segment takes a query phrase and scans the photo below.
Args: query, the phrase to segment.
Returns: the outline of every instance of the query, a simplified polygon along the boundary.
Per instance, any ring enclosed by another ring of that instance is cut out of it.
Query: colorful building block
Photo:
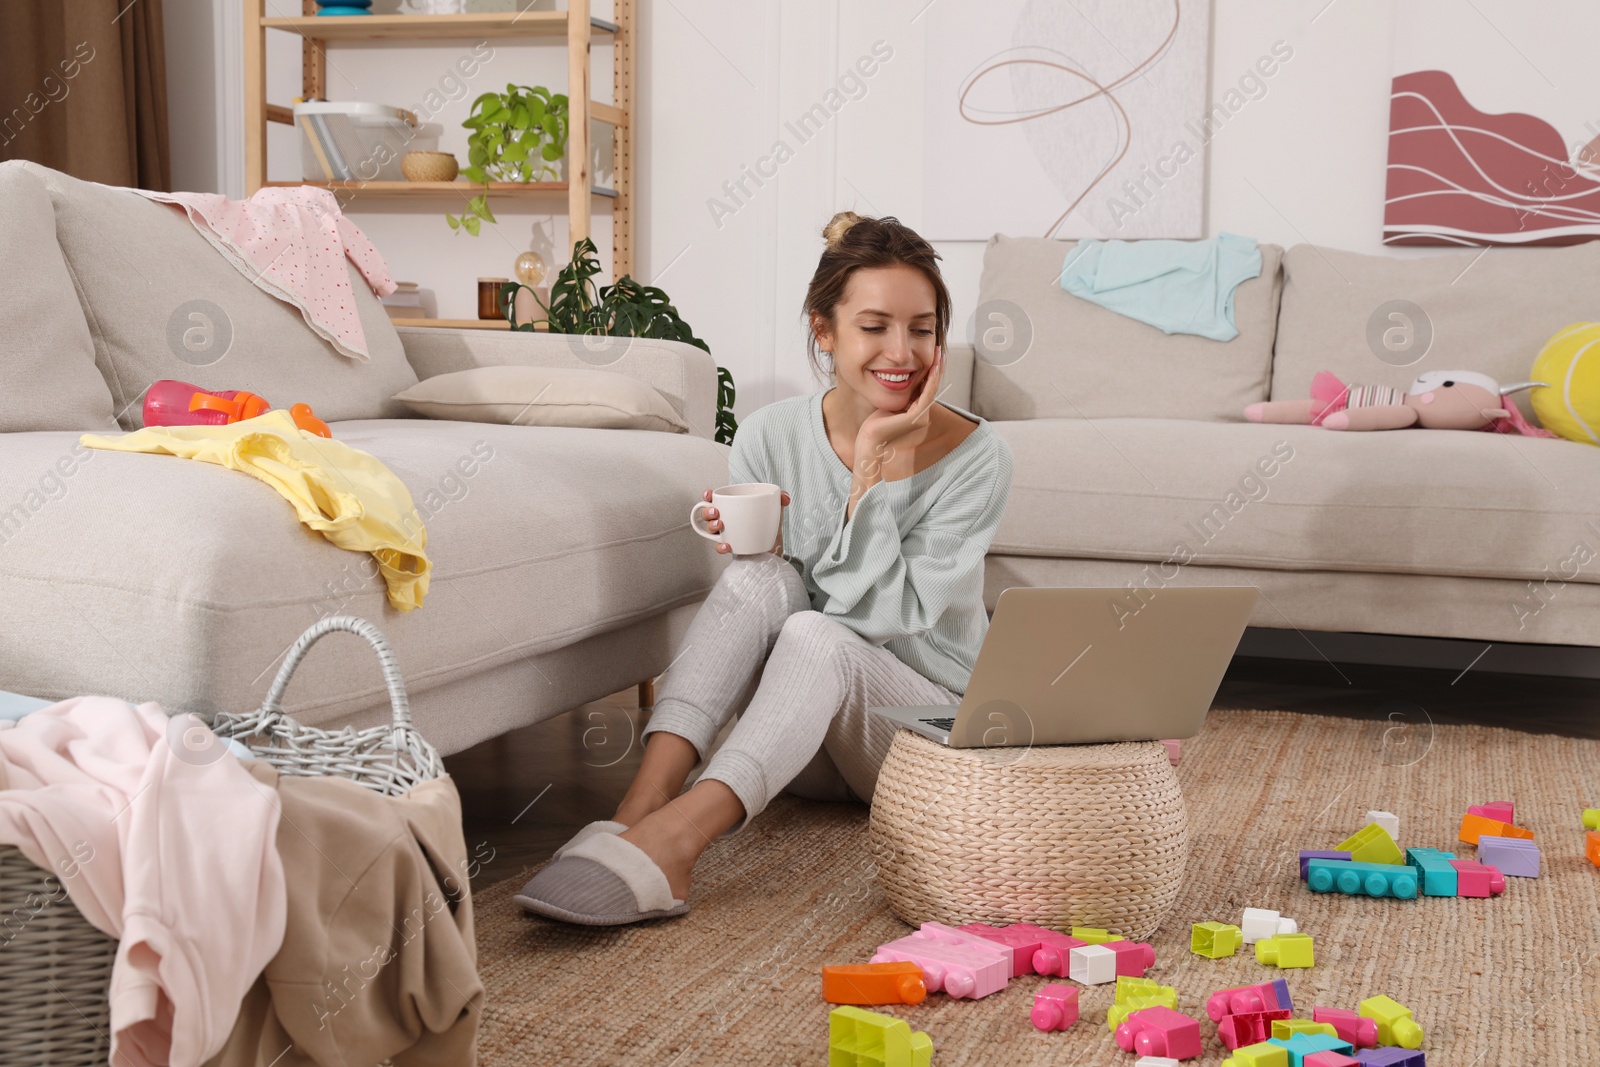
[[[1297,933],[1298,928],[1295,920],[1284,918],[1275,910],[1259,908],[1245,908],[1240,926],[1243,944],[1252,945],[1264,938],[1285,934]]]
[[[1283,1045],[1265,1041],[1237,1048],[1230,1057],[1224,1060],[1221,1067],[1289,1067],[1289,1052]]]
[[[1368,823],[1344,841],[1335,846],[1337,850],[1350,852],[1352,860],[1358,862],[1397,865],[1403,865],[1403,855],[1394,838],[1386,829],[1374,823]]]
[[[1408,848],[1405,853],[1407,865],[1416,869],[1421,893],[1426,896],[1457,896],[1457,873],[1448,861],[1456,857],[1454,853],[1428,848]]]
[[[1412,899],[1418,895],[1417,869],[1410,866],[1318,859],[1309,862],[1307,885],[1314,892],[1339,892],[1350,895]]]
[[[1029,1018],[1034,1027],[1043,1031],[1059,1031],[1067,1029],[1079,1020],[1078,988],[1057,983],[1044,985],[1035,995]]]
[[[1125,1001],[1113,1003],[1107,1007],[1107,1028],[1114,1034],[1118,1026],[1136,1011],[1155,1006],[1164,1006],[1176,1010],[1177,1000],[1175,992],[1170,996],[1160,995],[1132,997]]]
[[[977,999],[1004,988],[1010,977],[1011,961],[1010,952],[994,951],[1000,947],[990,944],[986,950],[969,945],[926,935],[920,931],[879,947],[870,962],[881,963],[904,961],[914,963],[921,969],[926,989],[930,992],[944,992],[953,997]]]
[[[1378,1044],[1383,1045],[1394,1045],[1413,1050],[1420,1048],[1424,1038],[1423,1028],[1415,1022],[1411,1011],[1385,994],[1364,999],[1359,1005],[1359,1016],[1376,1021],[1378,1028]]]
[[[1312,1020],[1292,1019],[1274,1020],[1271,1025],[1271,1038],[1286,1039],[1298,1033],[1321,1034],[1332,1037],[1339,1038],[1336,1029],[1333,1025]]]
[[[1584,829],[1590,831],[1600,831],[1600,808],[1592,808],[1583,810],[1581,818]]]
[[[926,1032],[913,1032],[906,1021],[852,1006],[834,1008],[829,1014],[828,1067],[931,1067],[933,1045]]]
[[[919,967],[910,961],[872,964],[830,965],[822,967],[822,996],[825,1001],[832,1004],[857,1005],[917,1004],[925,999],[927,990]]]
[[[1217,1023],[1219,1040],[1230,1050],[1248,1046],[1268,1039],[1271,1035],[1271,1027],[1274,1022],[1290,1018],[1290,1011],[1286,1009],[1275,1009],[1256,1012],[1245,1012],[1226,1016]]]
[[[1310,1054],[1304,1057],[1301,1063],[1301,1067],[1359,1067],[1358,1061],[1352,1057],[1336,1051],[1329,1050]]]
[[[1199,1021],[1165,1006],[1153,1006],[1135,1012],[1116,1029],[1115,1040],[1123,1050],[1140,1054],[1168,1057],[1181,1060],[1197,1057],[1201,1054],[1202,1047]]]
[[[1365,821],[1370,824],[1376,824],[1383,828],[1396,842],[1400,836],[1399,821],[1398,816],[1391,812],[1378,810],[1368,810]]]
[[[1586,832],[1586,857],[1593,865],[1600,866],[1600,832]]]
[[[1146,972],[1155,962],[1155,954],[1152,944],[1119,940],[1106,943],[1102,946],[1116,954],[1116,975],[1143,978]]]
[[[1526,839],[1497,837],[1485,834],[1479,837],[1478,862],[1499,868],[1504,875],[1509,876],[1535,878],[1539,876],[1540,864],[1540,851],[1536,843]]]
[[[1314,944],[1310,935],[1296,933],[1279,935],[1257,942],[1255,948],[1258,962],[1281,968],[1309,968],[1314,966]]]
[[[1220,990],[1212,994],[1206,1002],[1206,1011],[1211,1020],[1219,1022],[1229,1015],[1277,1010],[1293,1011],[1293,1005],[1286,980],[1281,978],[1266,983]]]
[[[1044,943],[1042,935],[1055,933],[1029,924],[1014,924],[1003,927],[996,927],[981,923],[970,923],[956,928],[977,935],[1009,948],[1013,954],[1013,977],[1034,973],[1033,960],[1035,954]]]
[[[1499,821],[1509,823],[1515,823],[1514,804],[1510,801],[1496,801],[1481,805],[1469,806],[1468,813]]]
[[[1477,845],[1481,836],[1486,835],[1527,839],[1532,840],[1535,836],[1533,832],[1506,822],[1469,813],[1463,816],[1458,835],[1459,839],[1465,843]]]
[[[1174,766],[1178,765],[1181,758],[1181,739],[1168,739],[1162,741],[1163,746],[1166,748],[1170,764]]]
[[[1312,1014],[1313,1021],[1331,1024],[1340,1038],[1350,1043],[1358,1049],[1374,1047],[1378,1042],[1378,1025],[1375,1020],[1363,1017],[1356,1011],[1344,1009],[1315,1007]]]
[[[1069,974],[1070,954],[1071,949],[1087,946],[1087,942],[1053,931],[1045,930],[1040,933],[1041,947],[1035,952],[1032,963],[1035,973],[1046,976],[1065,977]]]
[[[1191,935],[1191,952],[1204,957],[1214,959],[1229,957],[1235,954],[1242,943],[1242,932],[1239,927],[1214,921],[1193,924]]]
[[[1497,868],[1471,860],[1453,859],[1449,861],[1458,874],[1458,896],[1484,898],[1502,893],[1505,888],[1504,876]]]
[[[1069,979],[1087,985],[1096,985],[1114,982],[1117,977],[1117,954],[1105,945],[1091,945],[1071,949],[1069,956]]]
[[[1357,1051],[1357,1063],[1363,1067],[1426,1067],[1425,1053],[1393,1047],[1385,1047],[1373,1049]]]
[[[1308,862],[1312,859],[1333,859],[1349,861],[1353,858],[1349,852],[1337,850],[1299,850],[1299,871],[1300,880],[1305,881],[1308,873]]]
[[[1114,1003],[1127,1003],[1139,998],[1176,996],[1175,987],[1162,985],[1153,979],[1130,976],[1119,976],[1116,980],[1114,994]]]
[[[1085,927],[1070,927],[1070,936],[1081,941],[1086,944],[1101,944],[1113,941],[1124,940],[1120,935],[1113,934],[1104,929]]]
[[[1349,1057],[1354,1051],[1353,1047],[1335,1036],[1324,1034],[1298,1033],[1286,1038],[1271,1038],[1272,1043],[1283,1045],[1288,1050],[1290,1067],[1302,1067],[1307,1057],[1324,1052],[1335,1052]]]

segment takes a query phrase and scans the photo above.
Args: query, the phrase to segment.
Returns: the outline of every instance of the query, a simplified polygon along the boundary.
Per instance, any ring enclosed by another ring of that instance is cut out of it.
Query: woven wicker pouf
[[[1133,939],[1145,939],[1157,929],[1178,896],[1187,855],[1187,815],[1177,779],[1165,748],[1157,742],[955,750],[901,729],[880,772],[871,808],[869,841],[881,886],[894,913],[913,926],[929,920],[950,924],[1027,922],[1063,930],[1075,925],[1101,927]]]

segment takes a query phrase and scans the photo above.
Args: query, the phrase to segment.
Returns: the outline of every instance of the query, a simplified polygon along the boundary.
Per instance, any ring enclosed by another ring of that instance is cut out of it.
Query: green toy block
[[[1314,945],[1311,935],[1297,933],[1278,935],[1258,941],[1255,946],[1258,962],[1283,968],[1309,968],[1314,966]]]
[[[1600,830],[1600,808],[1594,809],[1585,809],[1582,814],[1582,823],[1585,830],[1592,831]]]
[[[1278,1019],[1271,1022],[1271,1037],[1286,1040],[1298,1033],[1313,1034],[1322,1034],[1337,1037],[1337,1031],[1331,1023],[1321,1023],[1308,1019]]]
[[[1335,846],[1335,850],[1350,852],[1352,861],[1359,862],[1395,865],[1404,865],[1404,857],[1399,847],[1387,830],[1375,823],[1369,823],[1344,841]]]
[[[1412,899],[1418,895],[1418,869],[1412,866],[1315,859],[1308,862],[1307,887],[1315,892],[1324,893],[1337,891],[1345,894]]]
[[[1285,1045],[1268,1040],[1239,1048],[1229,1057],[1223,1061],[1221,1067],[1290,1067],[1289,1051]]]
[[[1135,998],[1158,997],[1176,997],[1175,987],[1163,985],[1152,979],[1124,975],[1117,977],[1114,992],[1114,1003],[1126,1003]]]
[[[1084,927],[1071,927],[1070,936],[1091,945],[1103,944],[1107,942],[1124,940],[1123,936],[1112,934],[1105,929]]]
[[[1194,954],[1213,959],[1228,957],[1234,955],[1242,942],[1242,933],[1239,927],[1214,921],[1208,921],[1192,925],[1191,950]]]
[[[1421,893],[1427,896],[1456,896],[1458,884],[1457,871],[1448,861],[1456,857],[1454,853],[1435,849],[1423,848],[1408,848],[1405,853],[1407,865],[1417,868]]]
[[[829,1012],[829,1067],[931,1067],[932,1039],[924,1032],[912,1032],[906,1021],[853,1006],[842,1006]]]
[[[1412,1011],[1384,994],[1362,1000],[1358,1006],[1359,1017],[1374,1020],[1378,1026],[1378,1045],[1397,1046],[1413,1050],[1420,1048],[1424,1039],[1424,1029],[1414,1021]]]

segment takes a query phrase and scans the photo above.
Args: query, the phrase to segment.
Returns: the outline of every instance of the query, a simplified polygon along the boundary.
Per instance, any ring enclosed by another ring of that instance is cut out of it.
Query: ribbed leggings
[[[871,799],[879,771],[897,727],[865,710],[870,705],[958,705],[960,697],[909,667],[889,651],[866,640],[845,625],[810,608],[808,595],[796,569],[776,554],[734,556],[692,622],[678,655],[658,682],[655,709],[643,734],[664,730],[689,740],[703,759],[720,731],[736,713],[739,720],[700,777],[724,782],[744,804],[746,826],[780,790],[819,800]]]

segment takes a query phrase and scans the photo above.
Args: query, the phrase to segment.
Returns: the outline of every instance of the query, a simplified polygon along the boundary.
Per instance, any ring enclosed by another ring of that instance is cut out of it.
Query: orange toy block
[[[927,993],[920,968],[910,961],[869,964],[831,965],[822,967],[822,996],[827,1003],[863,1006],[899,1004],[915,1005],[923,1001]]]
[[[1597,866],[1600,866],[1600,832],[1591,831],[1586,833],[1586,856],[1589,861]]]
[[[1469,813],[1463,817],[1458,836],[1461,841],[1473,845],[1477,845],[1481,836],[1485,835],[1533,840],[1535,836],[1532,831],[1496,820]]]

